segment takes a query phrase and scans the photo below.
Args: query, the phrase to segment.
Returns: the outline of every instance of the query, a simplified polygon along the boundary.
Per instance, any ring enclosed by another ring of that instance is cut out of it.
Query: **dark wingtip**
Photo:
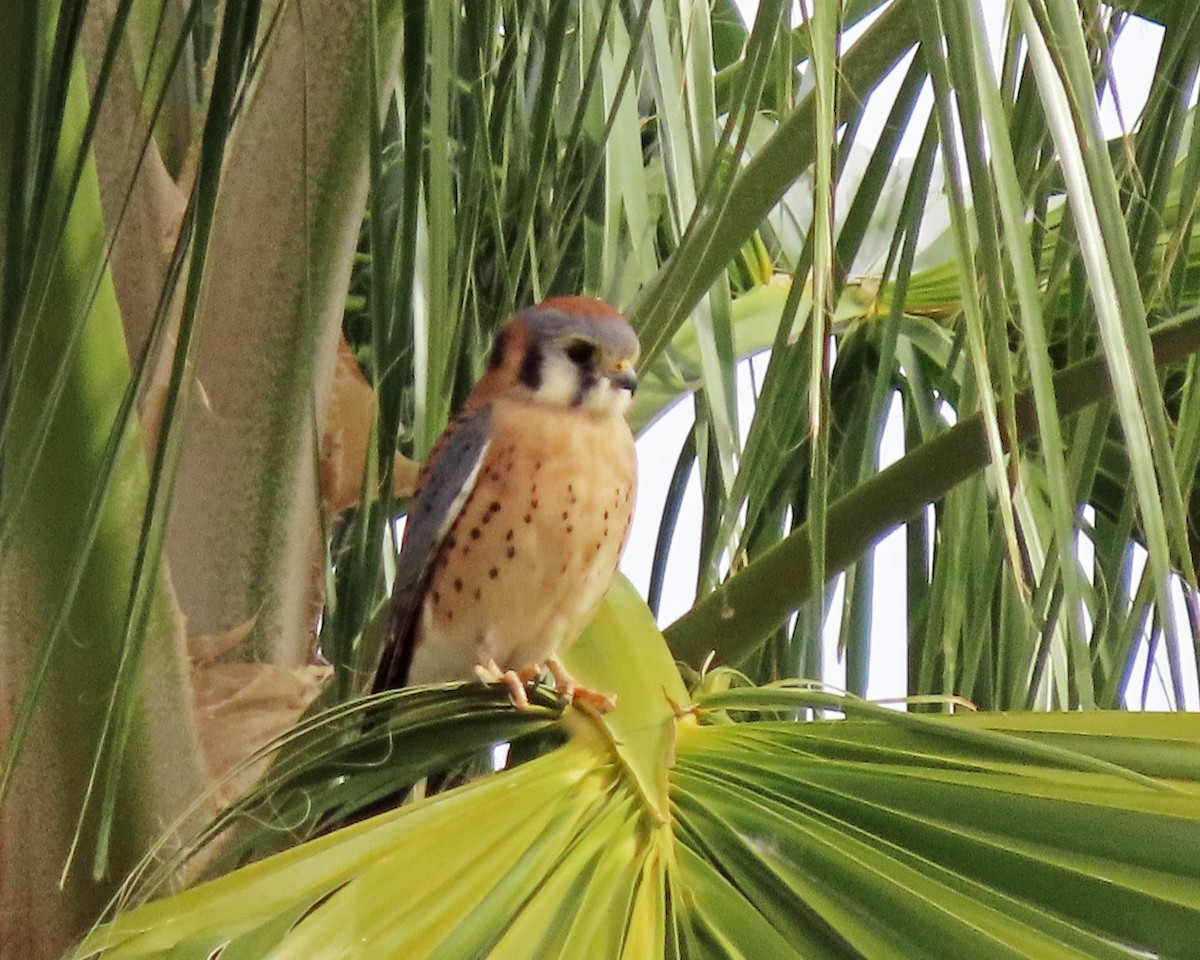
[[[408,685],[415,640],[411,628],[404,633],[393,635],[382,655],[372,684],[370,693],[375,694],[389,690],[402,688]]]

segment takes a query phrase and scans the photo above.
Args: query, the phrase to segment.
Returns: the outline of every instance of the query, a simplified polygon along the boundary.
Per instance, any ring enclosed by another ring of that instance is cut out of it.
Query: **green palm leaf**
[[[916,720],[849,699],[792,688],[746,688],[701,692],[694,708],[676,715],[684,692],[645,607],[622,585],[572,656],[572,667],[621,697],[609,719],[570,708],[559,721],[569,738],[564,745],[520,766],[334,832],[182,893],[135,909],[92,934],[73,956],[112,958],[583,956],[628,957],[1133,957],[1144,951],[1183,956],[1200,935],[1200,885],[1193,874],[1200,823],[1200,724],[1191,716],[1147,716],[1115,726],[1105,714],[1019,718],[979,716]],[[846,720],[780,721],[763,713],[841,707]]]
[[[1143,956],[1189,956],[1197,933],[1195,718],[1081,711],[1122,707],[1160,681],[1175,707],[1194,701],[1200,453],[1200,124],[1194,123],[1200,16],[1191,4],[818,0],[793,24],[788,3],[764,0],[750,24],[731,1],[481,0],[472,3],[216,0],[0,0],[0,373],[0,960],[52,960],[107,912],[77,956]],[[651,602],[676,585],[672,548],[698,529],[697,604],[661,635],[643,603],[621,585],[569,659],[578,678],[621,697],[604,719],[539,696],[518,715],[499,691],[451,685],[357,698],[378,654],[395,543],[397,452],[420,461],[485,364],[491,333],[512,309],[552,293],[594,293],[628,310],[645,343],[633,426],[652,447],[656,422],[684,397],[695,412],[659,523]],[[845,576],[838,651],[851,692],[865,692],[881,641],[907,662],[907,712],[828,692],[823,642],[838,576]],[[1129,29],[1161,37],[1140,115],[1118,88],[1130,133],[1105,141],[1099,110],[1116,82],[1109,68]],[[906,607],[872,626],[878,539],[898,528],[906,537]],[[335,362],[350,370],[361,402],[350,425],[333,412]],[[222,728],[205,684],[216,674],[245,713]],[[737,361],[768,349],[754,405],[744,403]],[[967,701],[989,709],[1070,708],[1069,715],[945,714]],[[900,421],[905,455],[887,466],[885,437]],[[334,677],[297,724],[319,670]],[[335,473],[361,502],[324,497]],[[694,466],[701,507],[682,506]]]

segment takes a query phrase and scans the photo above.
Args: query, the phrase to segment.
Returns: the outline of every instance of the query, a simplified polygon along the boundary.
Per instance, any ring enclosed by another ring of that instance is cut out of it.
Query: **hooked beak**
[[[631,396],[636,392],[637,386],[637,377],[635,372],[632,368],[628,368],[612,376],[610,382],[619,389],[628,391]]]

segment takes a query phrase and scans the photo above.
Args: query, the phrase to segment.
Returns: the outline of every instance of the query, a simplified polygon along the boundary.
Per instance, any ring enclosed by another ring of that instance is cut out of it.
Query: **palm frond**
[[[1114,727],[1109,715],[914,717],[811,689],[750,687],[700,692],[698,702],[682,715],[653,683],[679,684],[647,612],[625,587],[589,633],[574,663],[625,698],[609,722],[572,708],[561,718],[568,743],[518,767],[341,830],[180,894],[133,910],[92,934],[73,956],[123,958],[235,956],[248,951],[286,956],[598,956],[959,957],[964,955],[1106,957],[1187,951],[1200,931],[1200,887],[1193,878],[1194,849],[1183,839],[1196,833],[1200,727],[1191,716],[1147,715]],[[814,707],[842,709],[848,719],[800,722],[768,718]]]

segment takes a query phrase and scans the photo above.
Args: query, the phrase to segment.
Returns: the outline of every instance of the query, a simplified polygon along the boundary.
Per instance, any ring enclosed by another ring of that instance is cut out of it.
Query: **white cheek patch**
[[[594,387],[585,398],[582,405],[584,409],[601,414],[623,416],[631,404],[632,398],[631,391],[615,388],[607,377],[600,377]]]
[[[542,369],[542,382],[535,394],[540,401],[554,405],[570,406],[578,387],[578,369],[564,357],[551,354],[544,358]]]
[[[541,367],[542,381],[535,394],[537,401],[550,405],[577,408],[596,414],[623,416],[631,404],[632,394],[627,390],[616,388],[608,377],[596,376],[593,385],[580,397],[579,393],[583,376],[577,366],[563,355],[547,354]]]

